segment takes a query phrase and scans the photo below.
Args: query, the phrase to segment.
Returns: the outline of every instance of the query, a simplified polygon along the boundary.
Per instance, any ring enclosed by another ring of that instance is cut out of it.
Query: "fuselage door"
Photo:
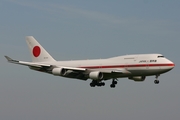
[[[125,58],[125,69],[128,70],[132,70],[136,67],[133,66],[136,64],[137,60],[137,59],[134,55],[133,57],[129,57]]]
[[[146,60],[146,69],[149,69],[149,60]]]

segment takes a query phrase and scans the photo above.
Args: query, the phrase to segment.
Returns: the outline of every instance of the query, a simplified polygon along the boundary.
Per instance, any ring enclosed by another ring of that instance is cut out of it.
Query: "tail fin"
[[[31,56],[32,56],[32,61],[35,62],[44,62],[51,61],[55,61],[51,55],[37,42],[33,36],[27,36],[26,39],[27,44],[29,48]]]

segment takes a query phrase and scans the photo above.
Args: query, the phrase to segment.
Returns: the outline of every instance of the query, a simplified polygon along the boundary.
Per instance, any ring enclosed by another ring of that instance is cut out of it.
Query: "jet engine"
[[[55,68],[52,70],[52,74],[56,76],[65,76],[67,72],[67,70],[63,68]]]
[[[129,79],[139,82],[144,81],[146,77],[147,76],[132,76],[134,77],[129,77]]]
[[[100,71],[96,71],[94,72],[90,72],[89,74],[89,78],[95,80],[102,80],[103,78],[103,73],[99,72]]]

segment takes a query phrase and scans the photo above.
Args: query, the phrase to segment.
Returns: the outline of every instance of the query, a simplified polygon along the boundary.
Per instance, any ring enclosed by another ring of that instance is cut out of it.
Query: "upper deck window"
[[[164,56],[158,56],[158,58],[164,58]]]

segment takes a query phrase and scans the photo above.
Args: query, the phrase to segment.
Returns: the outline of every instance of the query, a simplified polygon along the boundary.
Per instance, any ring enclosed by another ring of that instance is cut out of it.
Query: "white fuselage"
[[[106,59],[102,59],[84,60],[67,61],[63,61],[51,62],[50,64],[60,67],[66,66],[67,67],[86,68],[90,71],[98,71],[102,72],[112,70],[122,70],[122,69],[126,70],[130,72],[129,74],[119,74],[114,77],[120,77],[139,76],[144,76],[155,75],[159,74],[164,73],[170,70],[174,67],[174,63],[167,59],[163,56],[160,54],[136,54],[134,55],[127,55],[116,57]],[[49,63],[50,62],[46,63],[47,64],[49,64]]]

